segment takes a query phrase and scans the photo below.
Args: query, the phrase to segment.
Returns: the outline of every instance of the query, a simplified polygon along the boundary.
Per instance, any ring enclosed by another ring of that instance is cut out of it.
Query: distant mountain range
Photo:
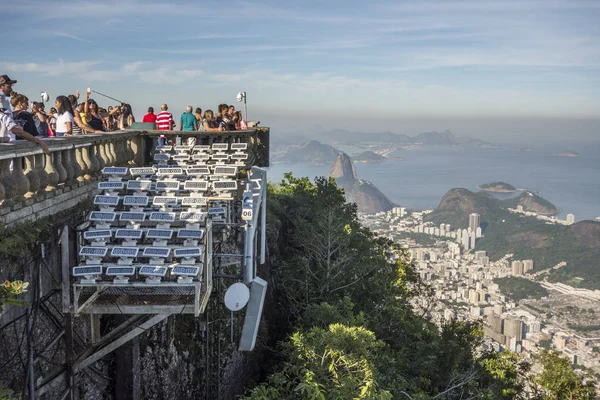
[[[491,148],[496,146],[490,143],[477,139],[465,137],[456,137],[449,129],[442,132],[435,131],[422,133],[413,137],[404,134],[394,133],[389,131],[368,133],[366,132],[355,132],[342,129],[335,129],[333,130],[314,132],[306,132],[301,134],[293,135],[301,141],[306,140],[318,140],[322,142],[352,144],[368,144],[405,145],[444,146],[456,146],[479,147]]]
[[[448,130],[441,132],[428,132],[420,134],[414,137],[390,132],[368,133],[352,132],[338,129],[314,134],[314,136],[320,140],[310,139],[303,142],[307,135],[292,137],[286,136],[273,138],[271,153],[271,160],[276,163],[305,163],[315,165],[325,165],[331,163],[340,151],[325,142],[342,145],[348,145],[376,147],[382,148],[410,146],[455,146],[489,148],[497,147],[494,145],[477,139],[458,137]],[[371,151],[370,150],[352,158],[359,162],[382,162],[386,158]],[[299,140],[303,144],[298,144],[295,140]]]

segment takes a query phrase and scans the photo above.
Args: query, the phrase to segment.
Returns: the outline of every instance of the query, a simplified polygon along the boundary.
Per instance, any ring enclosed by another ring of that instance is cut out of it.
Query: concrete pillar
[[[26,167],[24,173],[29,182],[29,191],[25,195],[26,198],[30,198],[35,196],[35,194],[39,191],[40,187],[40,179],[37,174],[37,170],[35,167],[34,155],[30,155],[25,157],[25,165]]]
[[[57,185],[59,180],[59,176],[57,171],[54,167],[54,156],[55,152],[45,156],[45,170],[47,174],[48,178],[48,184],[46,187],[46,192],[53,191]]]
[[[39,180],[39,185],[38,194],[42,194],[45,190],[45,189],[48,184],[48,177],[47,173],[44,168],[44,160],[45,156],[42,152],[38,154],[34,155],[34,160],[35,164],[36,174]]]
[[[29,192],[29,181],[25,175],[23,171],[23,157],[18,157],[13,159],[13,175],[15,179],[16,185],[16,201],[22,201],[25,199],[24,195]]]

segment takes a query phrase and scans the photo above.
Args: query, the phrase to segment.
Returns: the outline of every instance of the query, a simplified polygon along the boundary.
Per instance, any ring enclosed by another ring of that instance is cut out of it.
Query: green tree
[[[541,354],[540,360],[543,367],[543,371],[535,377],[534,382],[538,385],[540,394],[544,399],[553,400],[590,400],[596,398],[594,383],[593,378],[589,375],[580,375],[571,368],[571,363],[567,358],[561,357],[559,352],[552,352],[544,350]]]
[[[405,253],[387,239],[378,237],[359,223],[355,205],[346,204],[343,194],[332,179],[318,178],[313,183],[307,178],[295,178],[288,174],[278,186],[268,186],[268,237],[274,312],[270,315],[269,331],[273,346],[278,342],[283,351],[276,352],[263,372],[269,379],[251,391],[248,398],[256,399],[319,398],[373,398],[389,396],[395,399],[515,399],[522,390],[527,365],[520,362],[514,365],[515,354],[481,353],[482,329],[480,323],[464,322],[450,322],[439,327],[427,320],[427,307],[415,314],[414,302],[416,295],[421,304],[429,301],[433,291],[421,280]]]
[[[489,395],[489,398],[501,400],[514,400],[526,398],[525,391],[528,375],[531,369],[531,364],[526,360],[517,354],[509,351],[498,352],[500,353],[493,352],[487,353],[480,362],[481,365],[486,373],[482,379],[481,385]]]
[[[288,360],[280,371],[270,376],[267,382],[254,389],[246,399],[328,399],[336,400],[359,399],[393,399],[389,392],[378,387],[377,379],[380,374],[375,365],[378,355],[385,351],[385,344],[377,340],[373,332],[361,327],[350,327],[339,324],[332,324],[326,329],[314,327],[305,333],[295,332],[285,347]]]

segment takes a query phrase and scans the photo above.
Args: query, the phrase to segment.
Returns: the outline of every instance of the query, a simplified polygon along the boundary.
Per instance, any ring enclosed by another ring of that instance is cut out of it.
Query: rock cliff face
[[[356,203],[360,212],[368,214],[372,214],[383,211],[387,211],[391,209],[395,206],[378,188],[369,181],[359,179],[354,181],[351,185],[341,185],[344,189],[346,194],[346,198],[348,202]]]
[[[356,203],[360,212],[370,214],[389,210],[395,206],[382,192],[369,181],[358,179],[355,168],[347,154],[343,153],[339,153],[331,166],[329,176],[335,178],[339,186],[344,189],[347,202]]]
[[[353,181],[357,179],[356,171],[354,166],[350,158],[346,153],[340,152],[335,159],[330,167],[329,176],[341,181]]]

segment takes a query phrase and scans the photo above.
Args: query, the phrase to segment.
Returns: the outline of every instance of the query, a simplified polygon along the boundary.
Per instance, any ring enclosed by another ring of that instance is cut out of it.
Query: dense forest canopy
[[[477,322],[447,322],[439,328],[426,319],[427,310],[417,313],[410,303],[417,297],[426,302],[432,295],[431,289],[421,282],[405,252],[386,239],[377,236],[358,222],[356,206],[345,202],[343,194],[332,179],[318,178],[313,182],[306,178],[295,178],[289,173],[279,185],[269,185],[268,230],[272,312],[268,317],[270,361],[263,365],[265,380],[247,392],[246,399],[522,399],[528,390],[531,398],[593,399],[593,389],[590,382],[571,371],[569,362],[552,353],[544,353],[544,372],[538,376],[529,374],[530,364],[516,354],[508,352],[494,353],[481,350],[482,326]],[[565,375],[559,384],[551,380],[555,374]],[[563,397],[567,390],[572,397]]]

